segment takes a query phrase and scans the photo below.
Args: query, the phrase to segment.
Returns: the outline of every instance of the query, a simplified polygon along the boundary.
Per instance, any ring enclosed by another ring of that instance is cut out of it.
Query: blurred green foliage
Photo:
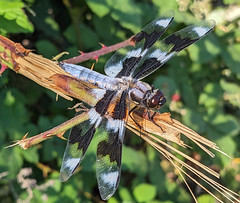
[[[210,35],[179,54],[158,71],[147,78],[146,82],[151,83],[165,92],[168,101],[162,111],[171,112],[172,116],[216,143],[225,152],[233,157],[240,157],[240,44],[239,17],[240,1],[234,0],[214,1],[209,0],[199,1],[183,0],[177,1],[147,0],[87,0],[83,1],[71,0],[60,1],[54,0],[45,1],[37,0],[0,0],[0,34],[8,37],[14,41],[22,43],[26,48],[31,49],[44,56],[50,58],[63,51],[71,53],[67,57],[79,55],[78,49],[86,53],[100,48],[99,42],[108,45],[123,41],[138,31],[149,22],[168,10],[174,10],[176,18],[166,33],[171,33],[198,20],[204,16],[215,19],[217,23],[216,28]],[[29,194],[19,181],[19,170],[25,168],[32,168],[33,173],[28,177],[37,182],[29,186],[34,194],[31,202],[100,202],[95,175],[96,138],[94,139],[78,172],[70,180],[63,184],[58,181],[59,170],[66,142],[57,138],[52,139],[25,151],[17,147],[3,149],[14,140],[21,139],[27,131],[31,136],[49,129],[69,119],[74,116],[74,112],[66,109],[75,104],[60,98],[56,102],[56,95],[20,75],[6,69],[0,80],[0,202],[9,202],[29,198]],[[109,199],[109,203],[128,202],[149,202],[153,203],[191,202],[192,199],[182,180],[171,176],[173,169],[170,164],[164,167],[166,161],[160,160],[161,156],[139,137],[128,132],[123,150],[122,175],[119,188],[113,198]],[[187,142],[200,157],[201,162],[221,171],[221,183],[236,192],[240,191],[239,177],[240,167],[239,161],[232,161],[217,152],[216,158],[212,159],[196,146]],[[211,196],[197,191],[198,187],[192,186],[200,202],[215,202]],[[105,62],[110,56],[110,54],[100,58],[94,69],[102,73]],[[179,94],[181,98],[178,102],[171,99],[174,94]],[[91,67],[93,61],[83,63],[87,67]]]

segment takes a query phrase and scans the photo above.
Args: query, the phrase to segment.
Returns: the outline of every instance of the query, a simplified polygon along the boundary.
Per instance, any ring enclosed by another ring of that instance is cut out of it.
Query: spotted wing
[[[138,65],[143,57],[146,53],[149,48],[160,38],[172,21],[174,17],[174,12],[172,11],[168,11],[160,17],[152,22],[142,29],[142,31],[135,35],[132,40],[135,42],[135,47],[128,48],[119,50],[109,59],[104,68],[105,72],[108,76],[115,77],[129,76],[135,69]]]
[[[72,175],[78,166],[81,162],[90,143],[99,125],[102,121],[103,117],[107,111],[111,101],[114,96],[117,92],[106,90],[105,95],[97,102],[96,106],[88,111],[81,114],[82,118],[82,122],[72,128],[69,136],[67,146],[65,150],[61,168],[60,173],[60,181],[65,181],[69,179]]]
[[[109,199],[114,193],[119,185],[121,169],[122,145],[125,133],[125,122],[128,114],[127,107],[127,91],[122,91],[119,101],[117,101],[112,111],[109,112],[109,116],[106,118],[104,120],[99,127],[99,142],[97,148],[97,161],[96,170],[99,190],[102,199],[105,200]]]
[[[143,61],[136,70],[136,73],[134,73],[133,77],[137,79],[142,79],[155,71],[164,64],[171,58],[176,54],[185,48],[194,43],[205,36],[214,29],[215,22],[210,20],[211,21],[205,21],[198,23],[199,24],[189,26],[180,30],[160,41],[156,42],[154,46],[149,49],[144,58],[142,61]]]
[[[64,155],[62,166],[60,172],[60,181],[66,181],[74,172],[82,160],[85,153],[96,131],[99,136],[99,142],[97,148],[97,175],[98,185],[101,197],[105,200],[109,199],[115,192],[119,184],[121,169],[121,161],[122,147],[125,131],[125,123],[128,113],[127,106],[127,98],[128,94],[127,91],[118,92],[107,90],[104,96],[96,105],[95,108],[92,108],[88,111],[81,114],[83,122],[80,124],[72,128]]]

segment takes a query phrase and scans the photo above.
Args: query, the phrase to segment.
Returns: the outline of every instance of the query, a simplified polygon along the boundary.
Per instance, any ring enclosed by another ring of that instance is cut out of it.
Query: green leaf
[[[216,141],[216,143],[222,151],[229,155],[229,156],[234,157],[234,153],[236,152],[236,148],[237,148],[235,141],[230,137],[229,138],[226,134],[226,136],[222,137]],[[230,158],[223,155],[218,155],[218,159],[220,158],[222,162],[222,166],[224,166],[228,165],[231,161],[231,159]]]
[[[229,5],[234,4],[239,4],[240,2],[240,0],[223,0],[224,4],[231,4]]]
[[[201,104],[208,108],[209,107],[220,106],[218,105],[222,103],[218,102],[222,100],[222,98],[223,92],[219,84],[215,83],[208,83],[204,88],[203,93],[200,94],[199,100],[199,104]]]
[[[51,42],[47,40],[39,40],[36,44],[37,49],[39,54],[40,54],[47,58],[51,59],[59,53],[59,52],[56,46]]]
[[[107,0],[86,0],[86,2],[92,11],[101,18],[110,12],[110,9],[107,3]]]
[[[199,113],[192,110],[187,109],[186,112],[183,117],[183,120],[186,125],[191,127],[191,129],[192,129],[198,132],[198,133],[202,133],[205,132],[206,128],[206,125],[203,119],[203,115]]]
[[[27,150],[21,150],[21,154],[23,155],[24,159],[30,163],[35,163],[35,164],[39,162],[39,156],[38,151],[36,147],[33,147]]]
[[[81,24],[80,23],[79,28],[81,31],[81,39],[85,49],[91,49],[95,48],[99,41],[97,34],[85,25]],[[72,25],[68,27],[68,29],[64,32],[64,36],[68,39],[68,41],[75,45],[77,44],[77,37],[79,37],[74,34],[75,32],[74,28]]]
[[[0,128],[4,131],[8,132],[11,136],[12,140],[21,138],[21,133],[17,130],[22,129],[22,127],[29,119],[29,115],[27,112],[27,110],[24,105],[24,99],[25,101],[24,95],[17,90],[9,88],[2,91],[0,91],[0,108],[1,106],[0,113]]]
[[[207,116],[204,118],[206,122],[214,128],[218,133],[218,138],[220,138],[219,135],[230,136],[236,136],[240,131],[240,127],[238,121],[234,116],[226,114],[219,112],[216,111],[216,109],[212,109],[208,111],[208,116]],[[217,140],[217,137],[216,138]]]
[[[111,203],[119,203],[119,201],[114,197],[112,197],[106,202]]]
[[[137,151],[129,147],[125,146],[123,146],[122,155],[122,170],[127,170],[136,173],[140,176],[144,176],[146,174],[147,170],[147,162],[146,157],[144,153],[140,151]]]
[[[133,192],[134,196],[138,202],[144,202],[152,200],[155,198],[157,190],[156,191],[156,187],[150,184],[142,183],[144,184],[141,184],[134,188]]]
[[[203,39],[202,39],[198,42],[192,45],[188,48],[189,54],[192,61],[203,64],[211,61],[220,53],[221,49],[219,46],[219,44],[218,39],[212,34],[208,34],[210,35]]]
[[[195,92],[192,85],[191,80],[188,74],[188,68],[186,68],[190,65],[188,57],[183,56],[179,56],[177,57],[176,57],[169,62],[171,66],[168,68],[168,72],[170,76],[174,81],[178,87],[179,91],[180,91],[180,95],[182,99],[186,105],[187,106],[192,108],[196,107],[197,103]],[[178,65],[181,64],[180,66]]]
[[[161,15],[164,12],[169,10],[170,9],[174,11],[174,12],[177,11],[178,11],[178,9],[179,5],[178,5],[177,1],[172,1],[158,0],[154,0],[152,1],[155,6],[160,9]]]
[[[148,162],[149,173],[148,171],[150,182],[157,186],[157,190],[158,190],[160,194],[162,194],[166,193],[166,187],[165,189],[166,179],[166,175],[162,168],[160,164],[159,154],[158,153],[152,146],[148,145],[147,148],[147,155],[149,163]]]
[[[0,13],[1,29],[3,29],[10,33],[17,33],[22,32],[27,33],[35,31],[32,25],[24,12],[23,7],[24,9],[24,5],[22,2],[14,1],[9,1],[1,0],[0,3]]]
[[[117,43],[126,39],[126,35],[125,33],[120,26],[116,26],[116,22],[111,18],[108,16],[102,17],[104,18],[93,17],[93,21],[96,32],[101,40],[102,43],[107,45],[111,45],[112,44]],[[100,60],[102,58],[101,56]]]
[[[199,203],[215,203],[216,202],[215,198],[208,194],[204,194],[204,195],[199,196],[197,199]]]
[[[0,167],[1,171],[7,171],[8,173],[8,178],[11,179],[16,178],[16,176],[23,164],[23,159],[21,155],[21,151],[23,150],[18,147],[14,147],[14,148],[1,149],[0,154],[1,159],[0,162]]]
[[[114,20],[119,22],[122,27],[129,29],[134,33],[135,33],[139,32],[142,26],[141,23],[140,10],[138,6],[134,1],[130,0],[114,0],[116,1],[107,0],[108,4],[111,6],[112,10],[110,14],[111,16]]]
[[[42,130],[46,130],[51,123],[49,118],[44,116],[40,116],[38,122],[38,127]]]
[[[69,200],[73,201],[78,198],[77,195],[78,197],[78,192],[79,191],[75,190],[74,185],[70,184],[65,185],[67,184],[65,184],[62,191],[61,192],[61,196],[62,196],[69,199]]]
[[[234,106],[240,108],[240,85],[230,82],[228,82],[222,79],[220,82],[220,84],[222,88],[225,92],[224,93],[224,100],[226,100]]]
[[[240,74],[240,59],[239,55],[240,51],[240,44],[232,44],[234,45],[230,45],[225,49],[223,49],[222,54],[223,59],[226,64],[234,73],[239,74]]]
[[[7,91],[6,97],[4,102],[7,106],[11,106],[14,105],[14,104],[16,101],[14,96],[13,96],[11,91]]]
[[[120,187],[119,190],[119,194],[122,200],[124,200],[124,202],[133,202],[134,201],[132,196],[131,195],[131,194],[128,188],[124,187],[125,188]]]
[[[209,137],[211,140],[215,140],[215,142],[220,149],[222,151],[228,155],[233,157],[234,154],[236,150],[237,145],[236,144],[232,138],[232,137],[227,136],[229,135],[221,136],[223,135],[216,130],[218,129],[215,129],[209,126],[208,129],[208,133]],[[221,165],[222,167],[229,164],[231,160],[231,159],[227,157],[224,155],[218,153],[214,160],[215,161],[216,161],[218,165]]]

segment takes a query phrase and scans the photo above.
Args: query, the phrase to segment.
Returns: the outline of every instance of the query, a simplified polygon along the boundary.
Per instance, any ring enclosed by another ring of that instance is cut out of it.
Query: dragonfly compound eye
[[[159,106],[163,106],[166,102],[166,98],[164,96],[159,102]]]
[[[163,92],[159,90],[157,90],[156,94],[150,99],[149,103],[149,107],[152,108],[158,108],[164,105],[166,101],[166,97],[165,99]]]

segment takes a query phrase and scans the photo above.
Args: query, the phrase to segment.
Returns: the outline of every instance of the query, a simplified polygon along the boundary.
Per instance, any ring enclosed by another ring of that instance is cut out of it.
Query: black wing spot
[[[112,140],[111,138],[108,142],[106,140],[99,142],[97,149],[97,156],[103,157],[105,156],[109,156],[110,160],[110,162],[114,162],[115,161],[117,162],[117,166],[120,167],[121,165],[122,147],[122,143],[120,139],[119,140],[117,135],[113,136],[111,136]],[[114,153],[111,153],[112,152]]]
[[[107,90],[103,98],[97,102],[96,106],[95,107],[96,112],[100,114],[102,116],[104,116],[107,111],[109,105],[113,97],[116,93],[116,91]]]
[[[173,34],[171,35],[165,39],[165,42],[167,45],[174,44],[174,46],[171,50],[170,52],[179,52],[185,48],[192,44],[198,40],[199,40],[199,38],[195,39],[192,39],[188,37],[186,38],[182,38],[180,37],[182,36]]]
[[[83,153],[84,155],[87,149],[86,145],[87,146],[89,146],[90,143],[96,131],[96,130],[95,126],[93,126],[82,136],[78,136],[81,138],[79,142],[78,149],[78,150],[82,149],[83,151]]]
[[[81,136],[82,130],[82,129],[79,125],[72,127],[71,133],[69,139],[69,143],[72,144],[79,143],[78,146],[78,150],[83,150],[83,154],[85,154],[86,151],[94,135],[96,130],[95,126],[92,126],[85,134]]]
[[[71,132],[69,138],[69,143],[71,144],[75,144],[76,142],[80,142],[81,140],[81,136],[80,136],[82,132],[82,129],[80,125],[78,125],[74,126],[71,130]]]
[[[119,78],[123,76],[127,76],[131,74],[132,70],[134,70],[139,63],[142,58],[140,55],[139,57],[135,57],[127,58],[123,63],[123,68],[118,74],[116,77]]]
[[[146,32],[142,31],[134,36],[132,39],[135,43],[137,43],[143,40],[144,39],[145,39],[144,46],[143,45],[143,50],[150,48],[161,36],[165,30],[164,30],[160,32],[154,31],[152,33],[148,34]]]
[[[140,69],[140,71],[135,74],[134,77],[135,78],[137,79],[142,77],[142,76],[146,75],[153,70],[158,69],[156,68],[162,65],[161,61],[160,61],[156,58],[150,58],[146,60],[145,60]]]
[[[126,105],[127,91],[124,91],[121,96],[120,100],[116,105],[114,109],[113,115],[113,119],[118,119],[122,120],[126,118]]]

